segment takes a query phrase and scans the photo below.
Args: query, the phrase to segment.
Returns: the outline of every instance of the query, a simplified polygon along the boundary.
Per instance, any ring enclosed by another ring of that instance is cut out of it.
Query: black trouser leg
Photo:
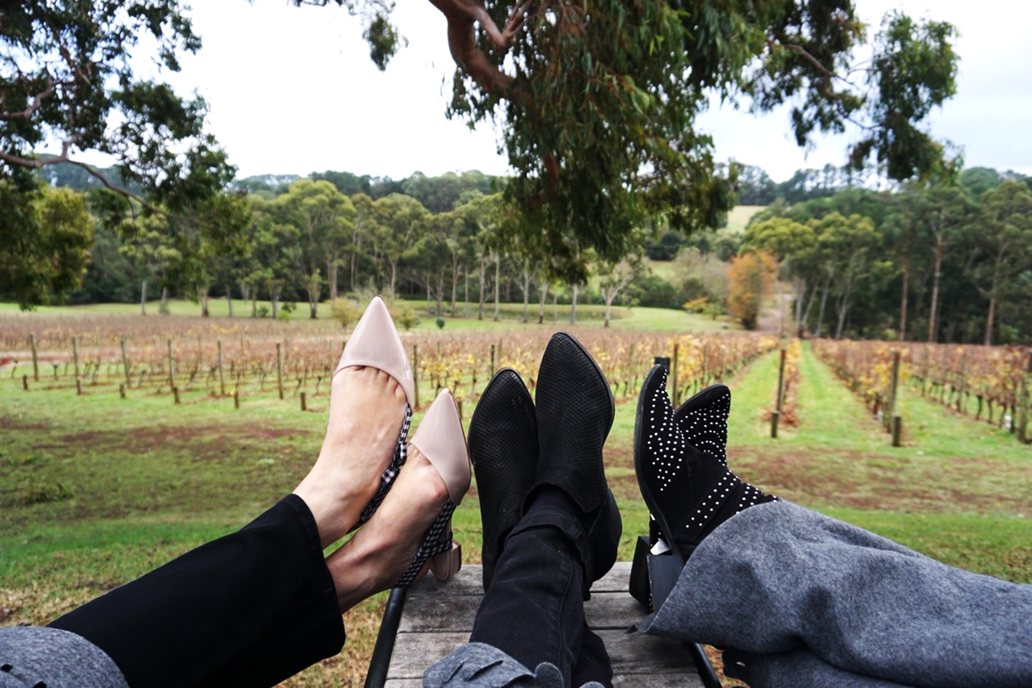
[[[598,637],[588,631],[584,619],[583,594],[583,564],[576,542],[584,543],[583,528],[577,517],[559,510],[532,508],[511,533],[499,558],[491,585],[478,610],[470,640],[491,645],[505,652],[532,671],[540,662],[549,662],[560,670],[566,686],[576,686],[591,679],[610,685],[612,673],[607,654]]]
[[[585,622],[582,635],[581,652],[573,669],[571,687],[576,688],[592,681],[598,682],[607,688],[612,688],[613,671],[611,661],[601,638],[587,627]]]
[[[205,686],[210,685],[269,686],[340,650],[344,641],[344,629],[333,581],[323,557],[318,531],[310,510],[299,497],[290,494],[243,529],[202,546],[52,622],[51,626],[77,633],[105,651],[120,668],[131,688]]]

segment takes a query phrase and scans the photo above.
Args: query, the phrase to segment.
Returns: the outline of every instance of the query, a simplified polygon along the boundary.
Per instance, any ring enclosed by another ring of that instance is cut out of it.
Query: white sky
[[[464,122],[446,120],[447,86],[455,67],[448,51],[444,16],[426,0],[399,0],[394,18],[409,43],[381,74],[370,61],[360,22],[338,6],[293,8],[284,0],[195,1],[192,17],[205,46],[196,57],[184,57],[182,73],[163,75],[182,92],[197,90],[210,104],[209,127],[229,153],[241,177],[267,173],[304,175],[329,169],[401,179],[418,170],[430,175],[473,169],[492,174],[506,174],[508,161],[496,152],[496,134],[488,124],[471,133]],[[933,135],[963,147],[966,165],[1032,172],[1032,41],[1028,41],[1028,27],[1032,25],[1032,3],[911,0],[855,0],[861,17],[876,29],[885,11],[898,6],[913,17],[929,16],[954,23],[962,33],[956,48],[961,57],[957,96],[933,115]],[[759,117],[744,112],[715,108],[701,117],[700,128],[714,136],[718,160],[734,159],[763,167],[777,181],[788,178],[797,168],[844,164],[849,134],[825,140],[807,154],[792,141],[787,109]]]

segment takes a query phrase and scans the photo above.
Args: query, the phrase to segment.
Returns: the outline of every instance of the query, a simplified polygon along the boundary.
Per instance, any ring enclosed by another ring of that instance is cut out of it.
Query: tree
[[[194,53],[202,46],[180,0],[116,0],[88,3],[72,0],[6,3],[0,18],[0,94],[0,176],[26,191],[31,183],[30,170],[63,163],[75,165],[97,178],[106,187],[127,196],[136,196],[76,158],[77,152],[90,150],[108,154],[118,160],[115,169],[123,183],[138,185],[148,202],[179,213],[218,193],[232,178],[232,171],[215,139],[202,131],[207,107],[202,98],[182,99],[166,83],[138,77],[133,68],[142,62],[136,48],[141,44],[154,46],[154,60],[160,69],[178,72],[180,53]],[[41,156],[36,147],[55,141],[62,147],[57,155]]]
[[[976,267],[974,276],[980,292],[989,300],[985,329],[984,345],[991,345],[996,306],[1005,296],[1013,279],[1026,270],[1032,269],[1032,194],[1022,183],[1008,179],[995,188],[985,192],[982,197],[982,223],[976,238],[978,251],[986,258],[984,262]]]
[[[394,293],[396,288],[398,265],[403,256],[417,243],[425,230],[428,214],[421,204],[416,199],[396,193],[375,201],[377,222],[375,226],[375,242],[377,249],[386,261],[390,271],[390,292]]]
[[[829,283],[834,289],[836,297],[837,324],[835,334],[836,339],[841,338],[855,291],[859,283],[870,275],[875,266],[884,267],[883,263],[879,264],[875,251],[880,238],[871,219],[855,214],[846,218],[836,211],[821,220],[817,229],[817,251],[822,254],[830,271]]]
[[[840,132],[853,122],[861,133],[849,156],[856,168],[875,158],[893,180],[929,173],[942,150],[919,127],[929,110],[953,94],[957,58],[952,50],[953,26],[931,21],[918,24],[903,15],[891,14],[874,40],[874,59],[864,67],[848,63],[853,48],[867,39],[851,3],[743,2],[586,0],[575,4],[553,0],[430,0],[447,18],[449,46],[457,67],[448,114],[475,122],[490,118],[501,120],[502,141],[515,174],[505,192],[526,212],[537,208],[541,217],[534,223],[561,252],[561,234],[569,228],[582,249],[595,248],[603,257],[617,259],[625,253],[634,227],[642,226],[641,217],[663,214],[677,231],[718,226],[721,214],[732,206],[735,169],[719,169],[713,160],[711,139],[695,128],[695,117],[714,95],[764,112],[787,102],[793,105],[792,124],[797,141],[805,146],[816,131]],[[383,1],[334,0],[352,9],[364,6],[375,19],[370,24],[371,48],[380,66],[400,47],[400,38],[382,29],[387,20]],[[328,4],[331,0],[293,0],[297,4]],[[865,82],[849,80],[859,71],[865,72]],[[569,268],[585,267],[578,261],[566,261]],[[575,284],[584,274],[566,276]]]
[[[146,298],[148,281],[153,277],[161,288],[161,298],[159,311],[163,316],[168,314],[167,305],[169,286],[169,273],[182,257],[181,253],[173,246],[166,216],[157,214],[152,214],[130,221],[135,225],[130,228],[125,226],[120,227],[121,234],[127,237],[122,246],[123,253],[136,265],[138,273],[141,277],[141,314],[146,315]]]
[[[812,278],[816,237],[813,227],[784,218],[776,217],[747,227],[744,245],[770,253],[779,263],[778,268],[779,272],[783,270],[792,281],[796,297],[796,331],[798,337],[802,334],[803,312],[802,305]],[[778,297],[781,314],[780,336],[784,336],[784,309],[779,285]]]
[[[94,236],[94,224],[82,194],[68,189],[54,189],[36,186],[26,193],[8,180],[0,179],[0,205],[4,217],[0,224],[0,295],[14,298],[23,310],[47,303],[53,298],[59,301],[79,286],[87,265]]]
[[[730,283],[730,292],[728,296],[728,308],[732,316],[739,320],[745,328],[751,330],[756,329],[764,300],[768,296],[777,268],[775,259],[764,251],[744,253],[732,259],[728,272]]]
[[[597,262],[595,268],[595,273],[599,279],[601,294],[605,306],[604,317],[604,327],[610,327],[611,307],[614,301],[621,291],[631,283],[644,267],[644,249],[640,243],[638,248],[616,263],[604,259]]]
[[[356,212],[351,199],[339,192],[335,186],[327,181],[315,181],[304,179],[292,184],[287,193],[277,199],[282,208],[284,220],[294,224],[299,230],[299,242],[294,250],[295,265],[299,273],[304,275],[304,287],[308,296],[311,319],[315,319],[322,292],[322,284],[327,282],[331,300],[337,298],[339,267],[343,264],[348,242],[350,241]]]

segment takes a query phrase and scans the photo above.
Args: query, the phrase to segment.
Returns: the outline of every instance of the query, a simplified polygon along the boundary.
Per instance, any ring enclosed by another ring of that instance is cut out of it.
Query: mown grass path
[[[794,502],[873,530],[947,563],[1021,582],[1032,581],[1032,454],[1004,431],[956,417],[946,410],[911,394],[904,397],[906,446],[892,449],[889,437],[863,405],[806,346],[800,364],[799,427],[779,429],[779,440],[769,439],[769,424],[762,416],[772,403],[777,378],[776,353],[760,360],[734,382],[728,463],[745,479]]]

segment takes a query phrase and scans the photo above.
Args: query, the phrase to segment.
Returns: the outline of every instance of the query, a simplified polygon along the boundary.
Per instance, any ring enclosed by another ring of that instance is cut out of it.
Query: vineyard
[[[329,321],[287,323],[259,320],[227,325],[223,322],[180,319],[141,319],[137,317],[78,317],[6,322],[0,337],[0,375],[21,382],[26,389],[76,386],[80,394],[168,395],[177,401],[191,393],[214,397],[232,397],[237,404],[253,395],[277,392],[281,398],[296,397],[305,405],[329,394],[329,382],[348,338],[346,333]],[[677,399],[732,374],[756,356],[777,347],[777,338],[751,334],[679,335],[586,329],[575,332],[601,366],[618,398],[632,397],[656,357],[669,357],[672,362],[672,392]],[[495,370],[505,366],[517,370],[533,390],[539,358],[551,333],[550,329],[506,331],[431,332],[402,333],[418,383],[416,406],[426,405],[441,387],[450,386],[458,401],[475,400]]]
[[[1029,376],[1032,371],[1032,351],[1027,347],[995,347],[934,344],[817,340],[813,344],[815,353],[835,370],[851,389],[867,403],[872,412],[887,418],[898,413],[899,390],[907,383],[913,392],[976,419],[1006,427],[1023,441],[1028,441],[1028,422],[1030,398]]]

